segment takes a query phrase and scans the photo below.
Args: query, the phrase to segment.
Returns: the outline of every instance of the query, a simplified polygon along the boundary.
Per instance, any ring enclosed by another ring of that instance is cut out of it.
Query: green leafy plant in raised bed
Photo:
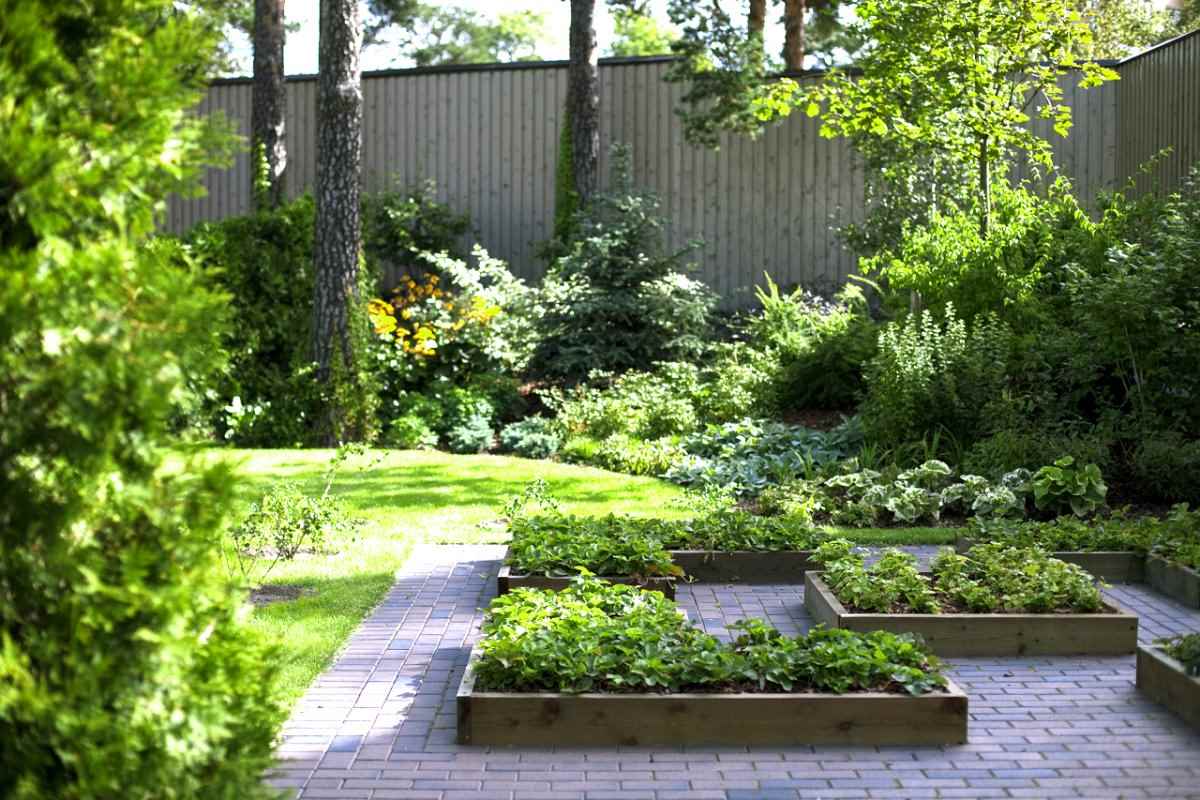
[[[721,510],[688,520],[669,520],[611,515],[600,517],[582,517],[558,513],[515,517],[508,523],[512,537],[508,563],[520,574],[575,575],[580,567],[599,575],[643,576],[680,575],[682,571],[671,562],[670,550],[756,551],[773,552],[811,549],[828,536],[816,528],[784,519],[758,517],[742,511]]]
[[[1161,524],[1159,520],[1148,517],[1135,518],[1118,509],[1112,516],[1085,521],[1073,516],[1065,516],[1049,521],[1024,521],[976,518],[973,522],[972,538],[980,542],[997,542],[1014,547],[1037,547],[1050,551],[1127,551],[1143,553],[1148,551]]]
[[[1025,522],[976,519],[973,537],[984,542],[996,542],[1018,547],[1039,547],[1051,551],[1128,551],[1153,554],[1173,562],[1194,568],[1200,567],[1200,511],[1190,511],[1186,505],[1181,504],[1172,508],[1165,518],[1131,516],[1127,510],[1118,510],[1109,517],[1085,521],[1069,516],[1046,522],[1033,521]]]
[[[1180,504],[1173,507],[1165,519],[1158,523],[1151,547],[1151,552],[1162,558],[1193,569],[1200,569],[1200,511],[1189,511],[1186,505]]]
[[[509,547],[509,563],[519,574],[576,575],[581,568],[599,575],[640,576],[677,576],[682,574],[662,544],[661,528],[669,524],[660,520],[636,520],[611,514],[603,517],[581,517],[558,513],[531,516],[519,516],[508,522],[512,537]]]
[[[1156,640],[1167,655],[1182,663],[1187,674],[1193,676],[1200,677],[1200,633],[1194,633]]]
[[[944,612],[1007,613],[1095,612],[1102,607],[1100,594],[1090,575],[1078,566],[1055,559],[1042,549],[1009,547],[1001,544],[978,545],[965,556],[946,549],[934,560],[930,576],[918,572],[913,556],[894,549],[887,550],[877,563],[868,566],[846,539],[830,541],[818,548],[814,557],[825,564],[824,579],[837,597],[854,611],[888,613],[940,613]]]
[[[493,601],[483,627],[476,670],[477,687],[485,691],[578,693],[583,692],[780,691],[846,692],[867,690],[924,694],[946,684],[938,663],[915,638],[878,632],[864,634],[818,628],[803,637],[786,637],[758,620],[747,620],[734,627],[740,635],[729,645],[689,624],[680,612],[660,594],[602,582],[583,575],[562,592],[519,589]]]

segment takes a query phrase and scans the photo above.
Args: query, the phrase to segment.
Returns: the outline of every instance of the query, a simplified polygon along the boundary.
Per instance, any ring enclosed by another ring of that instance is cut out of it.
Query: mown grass
[[[281,682],[286,699],[293,703],[328,664],[359,622],[382,599],[414,545],[421,543],[479,543],[504,541],[508,534],[498,522],[498,510],[533,480],[543,478],[564,511],[584,515],[616,513],[673,518],[689,516],[682,488],[654,478],[634,477],[587,467],[490,455],[464,456],[432,451],[376,451],[351,459],[340,471],[332,490],[365,525],[350,535],[329,542],[329,553],[302,554],[296,560],[275,566],[266,584],[296,586],[304,593],[299,599],[256,607],[252,619],[253,626],[282,643]],[[324,474],[333,450],[241,450],[209,449],[198,452],[201,459],[222,459],[236,466],[239,477],[238,498],[229,518],[238,519],[254,499],[275,482],[291,481],[313,495],[324,488]],[[862,544],[952,544],[956,528],[860,529],[827,528]]]
[[[678,487],[652,478],[638,478],[572,465],[495,456],[462,456],[426,451],[374,451],[346,462],[331,490],[366,524],[351,535],[329,542],[330,553],[306,554],[275,567],[266,581],[268,585],[292,585],[306,592],[299,599],[256,607],[251,624],[282,643],[282,687],[287,700],[292,703],[327,665],[366,613],[381,600],[415,543],[473,543],[503,541],[504,527],[494,524],[498,509],[532,480],[542,477],[565,511],[582,514],[622,513],[675,517],[688,514],[679,503],[684,494]],[[330,450],[201,450],[201,459],[222,459],[236,465],[239,478],[238,500],[229,517],[239,518],[255,498],[276,481],[292,481],[312,495],[324,489],[324,472],[334,452]]]

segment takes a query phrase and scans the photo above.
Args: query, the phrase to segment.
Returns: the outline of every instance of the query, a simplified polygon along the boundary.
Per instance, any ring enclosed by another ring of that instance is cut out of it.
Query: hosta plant
[[[1107,497],[1107,488],[1098,466],[1094,464],[1076,465],[1074,457],[1066,456],[1055,461],[1053,465],[1044,466],[1035,473],[1031,483],[1035,505],[1039,510],[1054,512],[1069,511],[1080,517],[1094,513],[1104,505]]]

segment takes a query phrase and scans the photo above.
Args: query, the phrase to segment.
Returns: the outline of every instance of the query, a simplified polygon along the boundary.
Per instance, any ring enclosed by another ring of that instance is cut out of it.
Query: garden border
[[[1125,655],[1135,652],[1137,644],[1138,617],[1106,602],[1107,614],[889,614],[849,612],[823,580],[820,571],[805,574],[805,606],[814,621],[831,627],[863,632],[882,630],[894,633],[914,633],[923,637],[927,646],[940,657],[1011,657],[1041,655]]]
[[[1136,687],[1147,697],[1180,717],[1191,726],[1200,729],[1200,679],[1187,675],[1181,662],[1167,655],[1160,646],[1139,645],[1137,653]]]
[[[744,746],[824,744],[837,745],[943,745],[967,743],[969,696],[949,679],[946,690],[919,696],[873,692],[857,692],[840,695],[816,693],[742,693],[618,694],[508,693],[475,691],[475,666],[480,652],[473,649],[457,695],[457,743],[462,745],[595,746],[733,745]]]

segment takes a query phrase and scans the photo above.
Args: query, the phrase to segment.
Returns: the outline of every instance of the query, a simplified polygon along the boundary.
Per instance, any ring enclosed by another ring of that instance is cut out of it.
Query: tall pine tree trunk
[[[569,60],[567,103],[567,114],[571,127],[571,148],[574,185],[579,204],[586,204],[598,188],[599,134],[599,95],[597,41],[594,25],[595,0],[571,0],[571,17],[569,39]]]
[[[763,49],[766,12],[766,0],[750,0],[750,4],[747,19],[747,30],[753,49],[750,55],[750,67],[753,72],[760,72],[764,67],[765,58]]]
[[[285,132],[286,93],[284,71],[284,45],[285,41],[284,10],[285,0],[255,0],[253,39],[253,76],[251,122],[252,157],[253,161],[251,194],[256,208],[267,208],[279,206],[285,198],[285,174],[287,163]]]
[[[785,32],[784,55],[785,64],[788,71],[798,72],[802,70],[805,54],[805,16],[807,9],[807,0],[785,0]]]
[[[357,0],[320,0],[316,175],[315,186],[316,211],[314,252],[315,270],[314,315],[312,329],[313,360],[318,364],[318,378],[328,398],[329,415],[321,434],[327,445],[354,434],[348,427],[343,391],[335,391],[334,383],[355,372],[356,355],[351,327],[354,307],[359,302],[358,279],[360,244],[360,196],[362,100],[359,54],[363,38]]]

